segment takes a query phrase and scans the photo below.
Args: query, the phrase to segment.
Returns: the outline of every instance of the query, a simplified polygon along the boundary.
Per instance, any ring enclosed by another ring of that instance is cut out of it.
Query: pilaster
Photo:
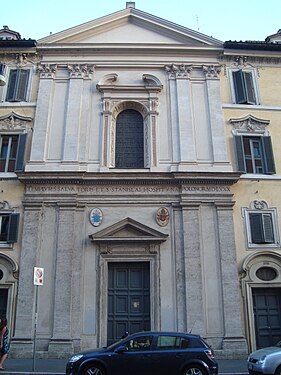
[[[248,352],[247,344],[242,331],[242,321],[240,297],[238,275],[236,253],[235,246],[234,227],[233,219],[232,204],[219,204],[217,207],[217,216],[219,232],[220,233],[219,237],[220,259],[222,279],[223,310],[224,314],[224,337],[222,349],[224,357],[229,358],[245,358]]]

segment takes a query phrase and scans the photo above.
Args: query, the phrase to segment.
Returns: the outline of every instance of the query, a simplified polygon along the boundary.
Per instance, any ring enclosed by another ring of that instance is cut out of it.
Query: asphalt
[[[4,364],[5,370],[0,372],[0,374],[12,375],[64,375],[67,359],[36,359],[35,361],[32,359],[23,359],[7,358]],[[248,374],[247,367],[246,359],[244,360],[218,360],[219,366],[219,375],[244,375]]]

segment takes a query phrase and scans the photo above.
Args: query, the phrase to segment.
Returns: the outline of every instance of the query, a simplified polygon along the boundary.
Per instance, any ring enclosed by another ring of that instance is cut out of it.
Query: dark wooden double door
[[[253,303],[255,326],[256,341],[256,345],[257,349],[265,347],[274,345],[281,340],[281,288],[256,288],[252,290],[253,296]]]
[[[108,264],[108,345],[121,338],[127,330],[130,334],[137,332],[150,330],[150,266],[149,262],[123,262],[121,263],[116,262]]]

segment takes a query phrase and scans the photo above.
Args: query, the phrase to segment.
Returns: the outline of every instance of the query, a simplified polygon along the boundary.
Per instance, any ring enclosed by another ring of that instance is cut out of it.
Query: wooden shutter
[[[272,214],[270,213],[251,213],[249,214],[251,233],[251,237],[252,243],[274,243],[274,235],[272,219]]]
[[[250,221],[251,237],[251,242],[254,243],[262,243],[264,242],[263,229],[262,214],[260,213],[250,213],[249,216]]]
[[[256,104],[255,89],[254,91],[253,77],[252,72],[243,72],[244,78],[245,87],[247,100],[245,101],[249,104]]]
[[[264,237],[264,242],[267,243],[274,243],[274,236],[272,219],[272,215],[269,213],[262,215],[263,219]]]
[[[23,69],[22,69],[18,71],[18,75],[17,90],[15,100],[18,101],[26,101],[27,90],[28,84],[29,74],[29,70]]]
[[[238,70],[233,72],[233,79],[235,92],[236,102],[238,104],[245,104],[247,101],[247,96],[245,88],[244,77],[243,72],[242,70]]]
[[[6,101],[14,101],[14,96],[16,87],[17,73],[18,70],[16,69],[14,70],[10,70],[9,80],[8,85],[6,99]]]
[[[270,136],[263,136],[265,137],[261,137],[263,146],[265,163],[265,169],[266,174],[275,174],[276,172],[274,160],[272,144]]]
[[[246,167],[244,151],[243,142],[243,136],[236,135],[235,137],[234,135],[234,140],[236,153],[237,167],[239,172],[243,172],[246,173]]]
[[[18,137],[18,143],[16,159],[15,172],[20,172],[24,170],[25,151],[26,149],[27,134],[25,132],[24,134],[20,134]]]
[[[8,243],[12,243],[17,242],[18,232],[19,218],[19,214],[11,214],[9,220],[7,237],[7,241]]]

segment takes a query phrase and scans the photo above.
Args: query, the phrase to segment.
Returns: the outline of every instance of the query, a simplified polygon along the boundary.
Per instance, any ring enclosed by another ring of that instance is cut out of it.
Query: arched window
[[[116,121],[116,137],[115,160],[115,168],[144,168],[144,133],[143,118],[141,114],[137,111],[132,109],[126,109],[119,114]]]

